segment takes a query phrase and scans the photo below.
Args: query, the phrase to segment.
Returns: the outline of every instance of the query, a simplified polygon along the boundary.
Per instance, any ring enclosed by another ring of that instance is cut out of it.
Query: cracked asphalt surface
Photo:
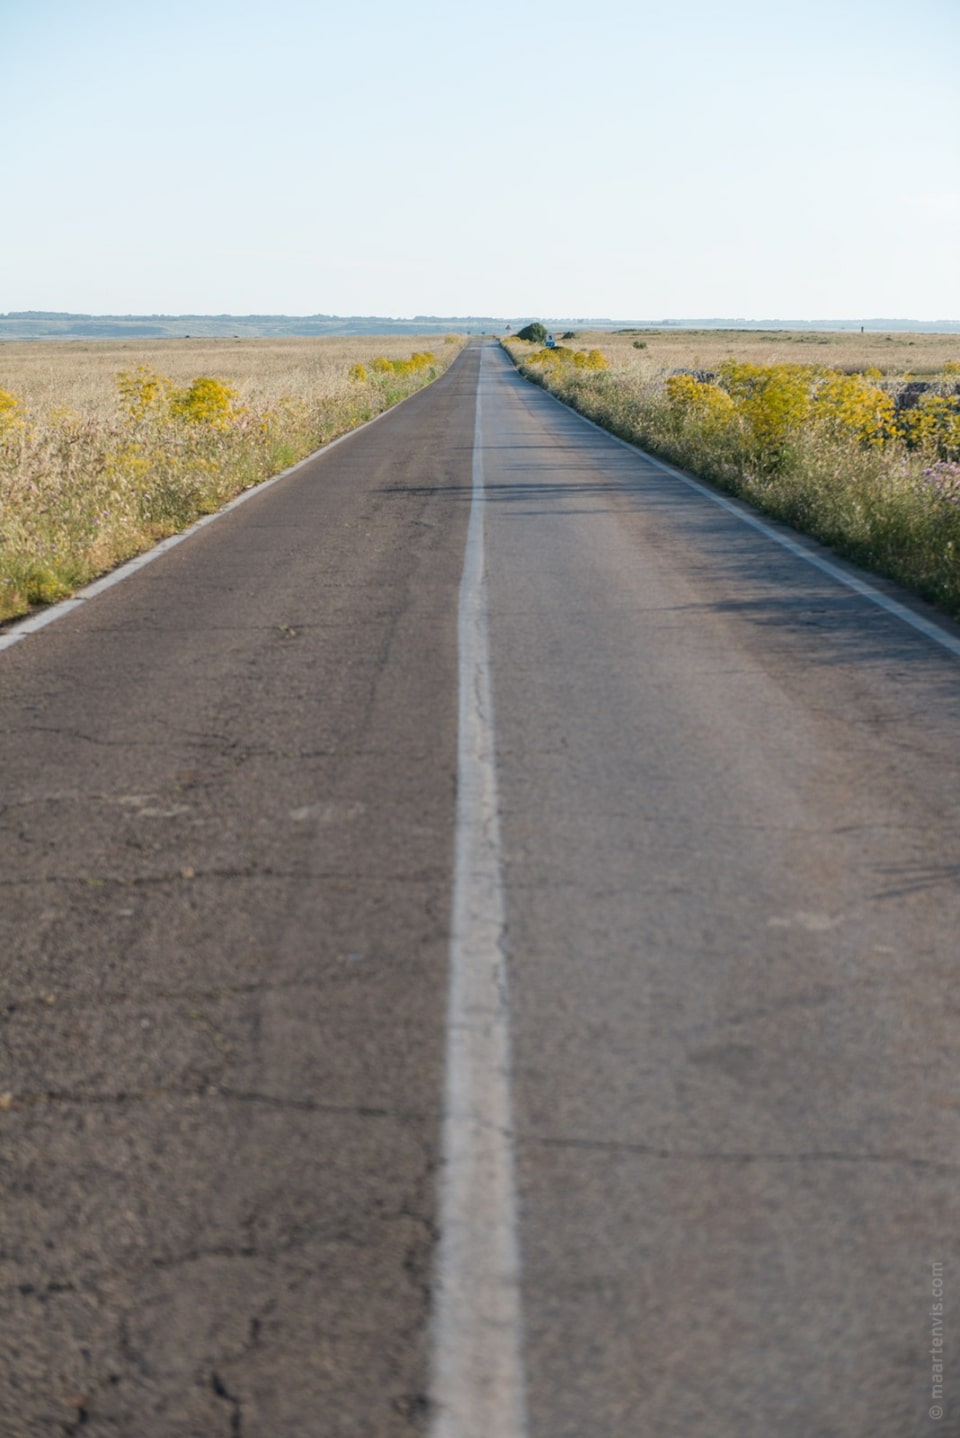
[[[909,1438],[960,1433],[960,1365],[947,1363],[941,1421],[931,1414],[931,1265],[943,1263],[949,1333],[958,1272],[957,934],[960,929],[960,665],[948,654],[580,421],[516,375],[498,348],[472,346],[430,390],[0,658],[0,1434],[141,1438],[404,1438],[425,1432],[456,778],[457,598],[470,500],[475,396],[481,382],[490,634],[512,1017],[514,1107],[530,1438]]]
[[[422,1411],[443,1058],[456,740],[456,606],[467,517],[410,484],[470,482],[476,354],[393,414],[1,657],[0,950],[3,956],[1,1090],[13,1096],[0,1116],[0,1431],[5,1437],[80,1432],[101,1435],[399,1435],[417,1432]]]

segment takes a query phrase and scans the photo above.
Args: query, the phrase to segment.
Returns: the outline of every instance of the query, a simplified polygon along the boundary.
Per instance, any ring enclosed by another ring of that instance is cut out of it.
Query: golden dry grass
[[[628,332],[576,330],[576,339],[564,342],[578,349],[600,348],[613,365],[634,368],[650,376],[659,371],[679,369],[715,370],[726,359],[761,365],[788,364],[814,364],[847,371],[875,368],[888,377],[911,375],[925,380],[939,374],[947,361],[960,361],[960,334],[754,331],[740,330],[685,330],[668,328]],[[635,349],[634,341],[644,344],[646,349]]]

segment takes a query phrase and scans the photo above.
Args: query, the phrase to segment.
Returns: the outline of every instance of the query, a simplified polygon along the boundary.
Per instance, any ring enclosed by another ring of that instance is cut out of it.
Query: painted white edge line
[[[542,386],[526,381],[578,419],[609,439],[629,450],[671,477],[676,479],[839,583],[913,628],[954,656],[960,659],[960,639],[881,591],[865,580],[807,549],[800,541],[780,532],[751,511],[746,504],[725,496],[673,466],[608,430],[572,407]]]
[[[471,506],[458,610],[459,683],[457,800],[447,1022],[446,1085],[439,1195],[440,1236],[435,1266],[430,1438],[523,1438],[526,1429],[519,1264],[511,1116],[509,1018],[484,556],[484,505],[480,402],[483,350],[476,403]]]
[[[166,538],[153,547],[85,586],[69,598],[38,611],[21,620],[14,621],[9,631],[0,635],[0,652],[68,614],[90,599],[123,581],[173,548],[188,540],[199,531],[304,467],[320,459],[335,448],[396,411],[405,402],[430,386],[424,386],[373,417],[329,442],[286,469],[244,490],[218,510],[202,517],[184,530]]]

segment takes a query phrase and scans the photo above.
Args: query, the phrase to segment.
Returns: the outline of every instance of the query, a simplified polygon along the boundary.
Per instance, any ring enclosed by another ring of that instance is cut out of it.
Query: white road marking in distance
[[[538,386],[551,399],[584,423],[698,493],[839,583],[916,630],[954,656],[960,659],[960,640],[939,625],[882,592],[866,581],[807,549],[801,542],[779,532],[748,509],[745,503],[727,497],[612,432],[580,413],[548,390]]]
[[[440,1193],[440,1237],[436,1262],[431,1395],[430,1438],[522,1438],[526,1430],[519,1262],[511,1117],[509,1019],[484,559],[484,502],[480,405],[484,353],[482,349],[476,404],[471,507],[459,601],[459,683],[458,766],[454,885],[448,997],[446,1089]]]

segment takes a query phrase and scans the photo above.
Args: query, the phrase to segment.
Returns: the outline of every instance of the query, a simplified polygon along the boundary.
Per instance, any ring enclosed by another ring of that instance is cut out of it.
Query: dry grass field
[[[112,417],[116,410],[118,373],[145,366],[183,385],[202,375],[214,376],[237,388],[241,402],[275,403],[286,396],[302,398],[343,391],[349,384],[349,369],[356,363],[370,364],[377,355],[404,360],[415,348],[433,352],[441,361],[458,352],[439,335],[424,338],[394,337],[350,337],[230,340],[224,339],[61,341],[0,341],[0,388],[21,397],[36,420],[66,406],[80,414]]]
[[[687,330],[667,328],[654,330],[610,331],[576,330],[576,338],[563,342],[582,350],[598,346],[615,366],[635,367],[645,373],[682,368],[713,371],[726,359],[759,365],[816,364],[849,372],[877,369],[885,376],[910,376],[919,379],[933,378],[950,360],[960,362],[960,334],[756,331],[746,330]]]
[[[222,505],[239,491],[279,471],[422,386],[445,369],[463,346],[459,336],[431,337],[8,342],[0,344],[0,622],[63,597],[90,579]]]

